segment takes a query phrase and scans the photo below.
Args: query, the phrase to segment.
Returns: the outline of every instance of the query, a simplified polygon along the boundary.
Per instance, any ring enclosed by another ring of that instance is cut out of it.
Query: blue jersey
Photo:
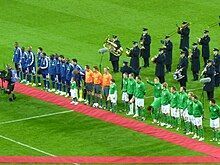
[[[61,66],[60,70],[61,76],[62,78],[66,77],[66,63],[65,62],[61,62]]]
[[[73,73],[73,65],[69,63],[67,64],[66,65],[66,80],[69,81],[70,81],[73,75],[72,71]]]
[[[13,62],[16,63],[20,63],[21,61],[22,52],[20,47],[18,47],[14,49],[13,58]]]
[[[42,57],[41,60],[40,66],[42,74],[48,74],[49,62],[49,58],[47,57]]]
[[[31,51],[27,51],[28,59],[27,58],[27,63],[28,67],[35,67],[36,66],[35,63],[35,56],[33,52]]]
[[[22,52],[21,61],[21,67],[23,68],[27,68],[28,67],[27,64],[28,66],[27,62],[28,58],[27,52],[23,51],[25,52]]]
[[[84,75],[84,71],[85,72],[83,68],[78,64],[74,64],[76,65],[73,65],[73,77],[77,80],[81,80],[81,76]],[[74,74],[75,69],[77,71],[78,71],[79,74],[75,75],[77,74]]]
[[[52,58],[51,60],[50,58],[49,65],[49,74],[51,75],[55,75],[56,73],[56,59]]]
[[[39,67],[41,63],[42,56],[42,52],[38,52],[37,55],[37,66]]]
[[[61,73],[61,61],[58,59],[56,59],[56,75],[60,75]]]

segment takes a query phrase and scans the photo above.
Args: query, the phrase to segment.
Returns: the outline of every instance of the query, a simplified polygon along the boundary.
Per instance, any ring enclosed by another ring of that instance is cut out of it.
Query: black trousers
[[[149,57],[143,56],[142,57],[144,61],[144,67],[149,67]]]
[[[171,64],[166,64],[166,70],[167,72],[171,72]]]
[[[199,76],[199,72],[195,71],[197,72],[193,71],[193,80],[198,80]]]
[[[209,100],[213,98],[214,98],[214,90],[212,91],[207,91],[207,95],[208,99]]]
[[[186,87],[186,82],[187,82],[184,78],[180,80],[179,79],[180,87]]]
[[[161,84],[165,82],[165,77],[163,76],[156,76],[158,77]]]
[[[119,72],[119,61],[111,61],[114,73],[115,72]]]
[[[204,68],[207,64],[208,59],[209,61],[209,57],[203,57],[204,64]]]
[[[215,87],[219,87],[220,83],[220,74],[218,73],[217,73],[214,78],[215,80]]]

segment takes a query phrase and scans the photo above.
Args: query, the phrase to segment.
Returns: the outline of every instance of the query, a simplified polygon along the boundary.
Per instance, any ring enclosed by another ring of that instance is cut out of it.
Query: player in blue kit
[[[49,58],[47,57],[45,51],[44,53],[43,51],[42,56],[41,62],[39,68],[41,69],[41,73],[43,78],[44,88],[44,90],[48,90],[48,85],[47,80],[49,72],[48,73],[49,63]]]
[[[35,57],[34,53],[32,51],[32,47],[30,46],[29,45],[27,53],[28,57],[27,62],[28,69],[27,76],[27,81],[26,85],[28,85],[32,83],[32,74],[33,76],[33,82],[32,86],[36,86],[36,70]]]
[[[50,57],[49,66],[49,71],[50,79],[52,83],[52,89],[50,89],[50,83],[49,81],[48,88],[49,92],[55,92],[55,83],[56,69],[56,60],[54,55],[53,53]]]

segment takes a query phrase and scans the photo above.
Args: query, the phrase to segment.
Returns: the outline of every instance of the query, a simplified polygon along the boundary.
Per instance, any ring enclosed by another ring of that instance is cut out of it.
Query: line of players
[[[114,80],[109,72],[109,68],[104,68],[104,72],[102,75],[96,65],[91,70],[88,64],[83,68],[78,64],[76,59],[69,60],[64,58],[62,55],[51,55],[49,58],[40,46],[38,49],[37,56],[37,63],[38,69],[36,72],[35,56],[30,46],[26,52],[24,48],[19,48],[18,43],[15,43],[15,47],[13,59],[14,62],[22,83],[30,84],[33,78],[32,86],[41,86],[41,76],[42,74],[44,85],[44,89],[61,95],[71,96],[73,100],[71,103],[76,105],[78,102],[79,90],[83,84],[84,87],[86,104],[92,105],[97,107],[111,110],[113,113],[117,111],[116,104],[117,106],[117,87]],[[182,128],[187,135],[195,133],[194,134],[193,138],[197,138],[202,142],[204,139],[204,131],[202,125],[202,119],[204,115],[204,110],[202,105],[197,96],[190,92],[187,95],[185,88],[181,87],[179,93],[174,86],[169,90],[166,82],[161,85],[158,78],[156,77],[153,82],[149,81],[146,82],[154,87],[154,102],[147,108],[150,110],[154,123],[170,128],[174,127],[178,130]],[[122,100],[124,103],[124,109],[127,115],[133,115],[133,117],[141,120],[145,120],[147,116],[147,112],[144,108],[144,99],[146,92],[145,83],[142,81],[140,75],[135,77],[133,73],[128,74],[124,72],[123,76],[122,95]],[[220,111],[219,106],[215,104],[215,100],[211,99],[210,102],[210,127],[213,129],[214,135],[212,140],[216,141],[218,137],[219,119]],[[20,60],[17,59],[19,52],[20,54]],[[50,88],[50,84],[52,84],[52,88]]]

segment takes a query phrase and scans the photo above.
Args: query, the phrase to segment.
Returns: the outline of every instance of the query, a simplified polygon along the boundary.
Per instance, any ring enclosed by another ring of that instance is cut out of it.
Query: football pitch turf
[[[73,0],[58,0],[54,1],[50,0],[0,0],[0,7],[1,11],[0,20],[0,68],[2,69],[4,64],[11,63],[12,54],[14,41],[18,41],[22,47],[32,46],[35,53],[38,46],[42,46],[47,53],[58,53],[70,58],[77,58],[80,64],[99,65],[100,56],[97,52],[107,35],[115,34],[118,35],[123,47],[130,47],[133,40],[139,40],[142,28],[147,26],[152,39],[151,56],[155,55],[161,45],[160,40],[167,34],[176,29],[176,23],[180,24],[184,19],[191,23],[191,32],[190,39],[191,43],[196,41],[197,37],[201,37],[204,29],[208,28],[208,25],[218,21],[220,1],[216,0],[204,1],[206,0],[180,0],[176,1],[172,0],[168,1],[142,0],[137,1],[127,0],[126,2],[122,0],[83,0],[79,1]],[[74,112],[66,113],[67,109],[43,102],[33,98],[18,94],[16,102],[10,103],[6,101],[7,97],[1,93],[0,98],[0,135],[17,141],[39,149],[53,155],[64,156],[194,156],[202,154],[179,146],[108,123]],[[1,148],[0,155],[18,156],[45,156],[45,154],[1,138],[0,143]],[[209,29],[211,37],[210,48],[216,47],[220,48],[219,27],[217,26]],[[209,141],[212,135],[209,128],[208,111],[208,103],[205,98],[205,142],[214,145],[217,145]],[[179,54],[179,36],[175,34],[171,39],[174,45],[173,72],[178,62]],[[203,87],[201,83],[191,81],[192,75],[189,66],[188,73],[189,77],[188,88],[197,90],[193,91],[201,98],[202,91],[197,89]],[[141,70],[141,77],[153,79],[155,66],[151,63],[149,68]],[[54,113],[58,114],[16,122],[1,124],[2,122],[22,119]],[[121,74],[112,74],[118,85],[119,95],[119,99],[121,94],[120,90]],[[166,79],[169,84],[178,86],[174,80],[172,74],[167,74]],[[104,55],[102,66],[110,66],[108,59],[108,55]],[[220,103],[220,90],[219,88],[215,90],[218,105]],[[152,95],[152,88],[147,85],[147,97]],[[153,98],[147,98],[145,101],[146,106],[150,104]],[[120,64],[125,59],[130,60],[124,54],[120,59]],[[146,122],[150,124],[152,118],[149,117]],[[121,106],[120,100],[119,107]]]

